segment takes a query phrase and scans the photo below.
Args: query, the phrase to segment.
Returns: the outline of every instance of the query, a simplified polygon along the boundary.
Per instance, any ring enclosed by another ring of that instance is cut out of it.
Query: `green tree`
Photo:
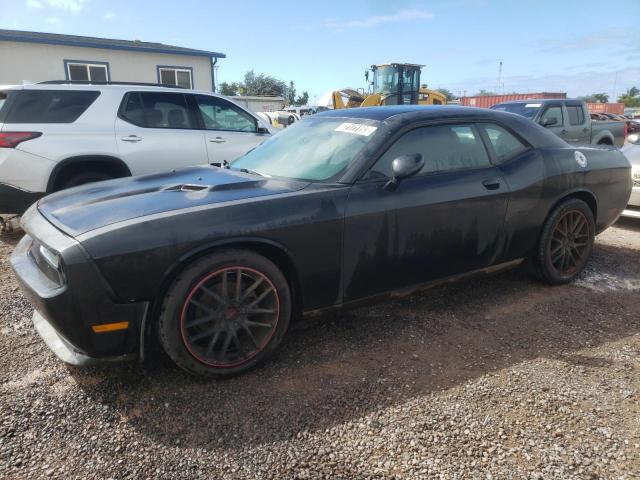
[[[484,90],[486,89],[482,89],[474,96],[493,96],[497,94],[495,93],[490,91]]]
[[[288,86],[286,90],[286,103],[289,105],[295,105],[296,91],[295,85],[293,81],[290,81]]]
[[[586,101],[584,102],[601,103],[606,103],[610,100],[608,94],[604,93],[596,93],[594,94],[588,95],[581,97],[577,97],[580,99]]]
[[[307,105],[309,100],[309,95],[307,91],[303,91],[302,95],[297,97],[295,100],[294,105],[299,106]]]
[[[240,83],[236,82],[230,83],[224,82],[219,85],[219,93],[226,96],[236,96],[241,94],[243,87]]]
[[[447,101],[449,101],[453,100],[457,98],[451,91],[445,88],[439,88],[435,90],[441,93],[445,96]]]
[[[258,75],[252,70],[245,74],[244,81],[244,90],[243,94],[249,96],[283,96],[286,88],[286,83],[273,77],[262,73]]]
[[[629,89],[623,94],[618,98],[618,102],[624,103],[625,107],[632,108],[640,107],[640,89],[634,86]]]

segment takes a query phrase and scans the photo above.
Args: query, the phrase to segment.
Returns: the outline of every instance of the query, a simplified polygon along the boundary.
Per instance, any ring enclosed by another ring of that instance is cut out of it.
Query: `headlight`
[[[39,252],[42,258],[55,270],[60,271],[60,256],[55,252],[49,248],[44,245],[40,245]]]

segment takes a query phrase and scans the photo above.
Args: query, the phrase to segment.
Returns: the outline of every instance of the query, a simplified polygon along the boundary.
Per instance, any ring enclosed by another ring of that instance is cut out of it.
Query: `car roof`
[[[316,114],[315,116],[328,117],[367,119],[372,120],[383,121],[392,117],[410,115],[414,118],[424,119],[448,117],[490,116],[496,114],[488,109],[460,106],[415,105],[400,105],[396,106],[386,106],[353,108],[330,110]]]

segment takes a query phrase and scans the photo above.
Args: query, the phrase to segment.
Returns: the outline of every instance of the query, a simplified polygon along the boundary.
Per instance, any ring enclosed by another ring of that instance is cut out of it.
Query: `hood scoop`
[[[191,192],[195,192],[203,190],[209,190],[214,187],[210,185],[198,184],[178,184],[165,188],[164,191],[170,191]]]

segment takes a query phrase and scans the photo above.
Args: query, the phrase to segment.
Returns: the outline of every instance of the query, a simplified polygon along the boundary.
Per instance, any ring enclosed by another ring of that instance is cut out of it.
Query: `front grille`
[[[45,260],[40,252],[40,247],[41,245],[38,241],[34,240],[29,250],[29,254],[40,270],[47,278],[60,287],[64,284],[64,280],[62,275],[59,271],[55,269]]]

